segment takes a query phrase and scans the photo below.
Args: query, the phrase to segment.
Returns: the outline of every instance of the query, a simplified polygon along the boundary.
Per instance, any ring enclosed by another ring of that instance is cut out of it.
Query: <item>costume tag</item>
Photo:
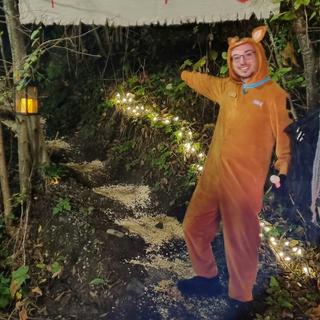
[[[263,104],[263,101],[256,99],[255,98],[252,102],[256,107],[261,108],[262,108]]]
[[[235,98],[237,95],[237,93],[233,91],[229,91],[231,92],[228,92],[228,96]]]

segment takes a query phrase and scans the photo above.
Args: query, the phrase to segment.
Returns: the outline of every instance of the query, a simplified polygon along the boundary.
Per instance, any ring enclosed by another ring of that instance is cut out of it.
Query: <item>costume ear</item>
[[[265,26],[260,26],[256,28],[252,31],[252,36],[253,40],[257,43],[261,41],[264,37],[267,30],[267,27]]]
[[[228,37],[228,42],[229,46],[235,43],[239,40],[239,37],[237,36],[233,37]]]

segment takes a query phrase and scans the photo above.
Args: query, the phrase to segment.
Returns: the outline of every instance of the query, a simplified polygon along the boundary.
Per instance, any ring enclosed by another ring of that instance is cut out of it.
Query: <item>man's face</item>
[[[257,62],[256,53],[254,47],[250,44],[243,44],[238,46],[231,51],[232,65],[233,69],[237,75],[241,78],[242,81],[245,81],[252,77],[255,74],[257,70]]]

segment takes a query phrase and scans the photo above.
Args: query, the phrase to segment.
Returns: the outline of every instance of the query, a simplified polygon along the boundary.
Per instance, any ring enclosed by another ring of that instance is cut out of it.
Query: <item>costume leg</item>
[[[209,194],[199,191],[196,189],[190,201],[183,224],[184,235],[194,271],[196,275],[208,278],[215,277],[218,273],[216,262],[212,250],[211,243],[213,240],[220,222],[220,217],[218,213],[218,205],[216,195]]]
[[[226,257],[229,275],[229,296],[234,299],[244,302],[253,300],[252,291],[257,275],[258,259],[258,251],[260,244],[260,236],[259,238],[260,229],[257,206],[255,204],[260,202],[256,200],[261,196],[255,190],[251,191],[245,188],[237,188],[237,183],[234,182],[231,189],[231,185],[221,188],[220,196],[221,202],[219,203],[221,212]]]

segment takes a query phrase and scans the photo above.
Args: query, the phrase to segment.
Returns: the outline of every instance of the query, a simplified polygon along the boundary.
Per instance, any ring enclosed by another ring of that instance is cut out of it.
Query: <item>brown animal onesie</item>
[[[193,90],[219,104],[220,108],[215,130],[209,150],[203,172],[199,180],[188,207],[183,226],[186,243],[195,273],[199,276],[210,278],[217,275],[218,271],[212,250],[211,243],[215,236],[218,226],[222,222],[227,265],[229,274],[229,297],[245,302],[253,300],[252,291],[256,279],[258,259],[258,250],[260,243],[260,228],[258,214],[261,209],[265,181],[268,173],[274,146],[277,159],[275,165],[280,174],[287,174],[290,158],[290,149],[289,136],[282,130],[291,123],[286,107],[287,93],[268,77],[268,66],[264,50],[260,42],[264,38],[266,27],[259,27],[252,31],[252,38],[229,38],[228,60],[229,72],[229,78],[221,78],[195,72],[182,71],[181,77]],[[257,73],[244,85],[232,68],[231,53],[232,49],[244,43],[249,43],[255,48],[257,61]]]

